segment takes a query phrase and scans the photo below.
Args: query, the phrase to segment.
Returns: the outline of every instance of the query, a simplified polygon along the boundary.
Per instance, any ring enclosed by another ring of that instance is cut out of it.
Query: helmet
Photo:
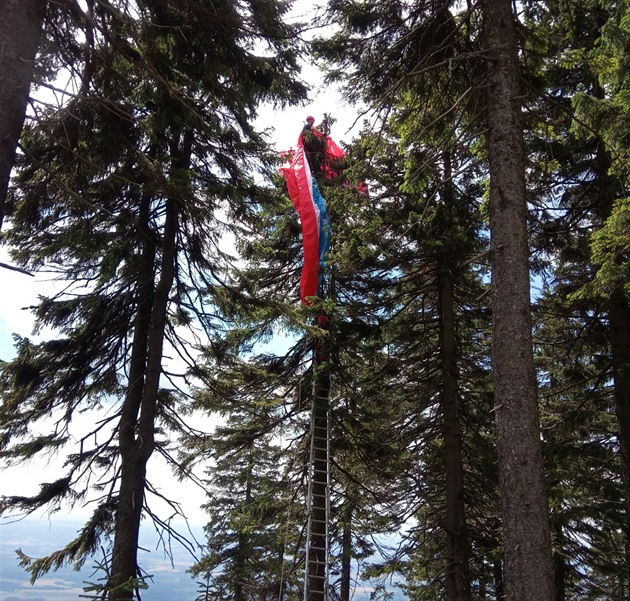
[[[315,121],[315,119],[314,117],[309,115],[309,116],[306,117],[306,122],[307,122],[311,123]]]

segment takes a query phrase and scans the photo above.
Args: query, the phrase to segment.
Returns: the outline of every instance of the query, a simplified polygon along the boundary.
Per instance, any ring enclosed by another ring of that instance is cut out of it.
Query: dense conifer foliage
[[[55,453],[66,457],[65,473],[32,496],[3,496],[4,514],[93,503],[96,511],[75,540],[47,558],[20,557],[35,578],[65,563],[82,564],[102,544],[109,545],[105,594],[110,599],[135,599],[144,579],[137,558],[137,534],[142,514],[162,524],[153,504],[160,495],[147,475],[150,456],[160,453],[181,478],[195,479],[208,490],[206,542],[191,572],[200,584],[198,600],[304,599],[311,406],[325,396],[331,410],[329,509],[328,599],[350,601],[356,588],[370,585],[374,600],[403,594],[409,600],[626,601],[630,590],[630,321],[628,270],[628,63],[630,4],[627,0],[329,1],[308,55],[357,107],[358,131],[343,143],[347,154],[332,178],[315,173],[332,221],[332,246],[326,260],[321,297],[300,306],[301,233],[298,215],[277,172],[277,161],[252,125],[261,102],[298,102],[306,91],[296,79],[299,32],[284,22],[288,5],[269,0],[243,2],[94,0],[46,3],[38,54],[34,82],[57,89],[60,69],[73,82],[59,106],[34,102],[22,134],[2,238],[19,268],[52,271],[63,287],[34,306],[42,341],[17,338],[15,359],[1,366],[0,454],[7,465]],[[340,138],[333,114],[316,127]],[[89,428],[74,425],[87,413]]]

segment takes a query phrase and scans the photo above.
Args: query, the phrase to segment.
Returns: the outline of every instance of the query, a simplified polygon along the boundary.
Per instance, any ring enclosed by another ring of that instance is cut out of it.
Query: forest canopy
[[[351,600],[367,585],[372,599],[539,601],[624,601],[630,598],[630,224],[628,207],[630,4],[627,0],[395,0],[330,0],[320,8],[278,0],[5,0],[0,32],[0,241],[9,258],[1,267],[54,280],[30,306],[36,323],[33,337],[15,336],[13,356],[0,358],[0,459],[7,475],[0,504],[3,519],[90,508],[91,514],[75,537],[44,558],[19,549],[16,559],[35,581],[51,571],[104,557],[102,583],[84,592],[91,598],[132,601],[151,585],[139,554],[139,530],[150,523],[168,539],[195,546],[169,520],[182,512],[179,488],[163,491],[149,475],[158,456],[177,479],[204,490],[205,539],[188,571],[202,585],[196,600]],[[28,496],[11,492],[10,477],[31,461],[44,466],[52,456],[63,464],[63,474]],[[345,105],[309,119],[304,108],[335,92]],[[294,148],[276,148],[267,129],[291,130]],[[306,123],[285,123],[286,107],[303,112]],[[307,295],[299,286],[305,263],[313,267]],[[349,140],[339,122],[356,124]]]

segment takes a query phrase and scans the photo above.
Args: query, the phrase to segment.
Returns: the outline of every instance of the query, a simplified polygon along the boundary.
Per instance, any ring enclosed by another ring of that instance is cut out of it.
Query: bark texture
[[[40,40],[45,12],[46,4],[45,0],[0,0],[0,11],[2,15],[0,22],[0,197],[0,230],[5,216],[6,200],[10,175],[15,159],[16,150],[24,122],[33,75],[35,59]]]
[[[523,131],[519,98],[518,48],[511,0],[482,0],[488,67],[487,79],[490,177],[490,219],[492,254],[492,300],[493,318],[492,351],[497,439],[505,557],[505,592],[507,601],[549,601],[553,599],[554,585],[547,500],[545,490],[531,330],[530,285]]]

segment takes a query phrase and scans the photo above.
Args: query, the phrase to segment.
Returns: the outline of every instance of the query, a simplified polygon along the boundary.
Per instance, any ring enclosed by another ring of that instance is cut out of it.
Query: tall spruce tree
[[[485,40],[487,72],[488,149],[490,186],[489,204],[492,259],[492,361],[502,506],[505,561],[506,599],[511,600],[551,601],[553,597],[553,575],[548,510],[543,471],[536,379],[533,357],[530,296],[529,245],[528,239],[523,122],[521,114],[518,51],[515,17],[510,0],[485,0],[481,3]]]
[[[345,310],[361,277],[355,274],[357,256],[348,250],[344,235],[352,223],[361,223],[352,207],[369,212],[371,200],[352,186],[339,186],[339,182],[322,180],[321,188],[333,217],[333,250],[329,257],[333,278],[334,299],[295,310],[301,251],[298,218],[288,198],[281,202],[273,200],[259,209],[260,223],[247,239],[240,240],[248,260],[236,285],[244,295],[230,304],[234,325],[216,345],[250,352],[243,358],[228,352],[218,361],[210,358],[203,370],[209,389],[221,385],[214,408],[237,406],[255,398],[274,407],[275,423],[271,426],[277,437],[288,439],[285,462],[296,470],[294,506],[303,506],[293,513],[305,523],[306,484],[311,402],[319,389],[315,383],[323,368],[329,373],[332,398],[330,521],[329,525],[331,585],[329,593],[333,598],[349,598],[354,580],[353,561],[363,562],[374,550],[368,536],[391,530],[402,508],[393,487],[400,487],[392,476],[392,466],[403,447],[386,443],[379,425],[388,423],[373,390],[381,390],[374,369],[382,370],[384,356],[367,333],[371,330],[369,313],[358,316]],[[251,354],[252,346],[283,330],[302,336],[287,353],[258,352]],[[304,327],[323,309],[332,314],[328,329],[306,326],[308,336],[304,336]],[[328,358],[327,365],[313,363],[312,353],[322,339],[327,340]],[[291,542],[293,555],[303,561],[305,540]],[[210,411],[214,405],[202,394],[199,402]],[[355,261],[354,267],[346,263],[346,258]],[[349,172],[343,176],[354,182]]]
[[[207,542],[202,559],[191,569],[193,575],[202,576],[207,583],[203,599],[217,598],[244,601],[249,599],[272,600],[293,598],[300,583],[295,564],[295,544],[300,532],[298,518],[303,515],[294,497],[295,470],[286,460],[292,455],[282,446],[271,442],[278,432],[268,424],[274,406],[266,400],[259,404],[243,402],[240,409],[234,409],[225,425],[218,427],[211,440],[204,441],[209,450],[206,457],[212,467],[208,469],[208,486],[210,493],[207,507],[210,520],[206,528]]]
[[[569,5],[561,2],[527,3],[525,14],[529,32],[525,54],[528,76],[528,142],[532,159],[530,174],[534,202],[539,219],[533,223],[537,250],[535,265],[543,269],[546,283],[540,313],[541,357],[544,367],[541,377],[549,403],[545,408],[549,447],[548,464],[552,483],[553,529],[560,567],[555,576],[558,599],[579,589],[582,595],[595,595],[604,577],[613,596],[625,587],[628,561],[620,545],[618,553],[591,554],[592,545],[609,547],[602,539],[585,549],[579,541],[592,537],[587,526],[576,518],[587,505],[583,495],[592,495],[590,511],[604,533],[620,529],[619,494],[619,482],[628,483],[624,466],[624,416],[628,388],[623,367],[627,360],[627,299],[622,289],[625,274],[604,268],[598,275],[598,236],[605,240],[607,220],[622,197],[625,168],[622,146],[623,126],[614,119],[620,107],[617,92],[623,91],[623,59],[619,53],[625,39],[623,14],[627,12],[626,3],[586,2]],[[602,483],[608,491],[603,502],[588,482],[590,469],[601,461]],[[561,448],[566,423],[580,424],[578,440]],[[578,484],[566,486],[556,478],[571,469]],[[612,413],[619,415],[617,428],[610,419]],[[613,435],[616,431],[621,444],[615,447]],[[598,556],[611,561],[603,568]],[[617,449],[620,463],[610,456]],[[627,491],[624,503],[627,520]],[[610,137],[611,126],[618,132]]]
[[[4,496],[3,512],[26,511],[86,501],[95,490],[99,494],[94,514],[75,541],[45,559],[21,558],[33,578],[70,561],[80,565],[98,548],[103,537],[112,537],[107,594],[110,600],[132,599],[138,578],[138,532],[142,514],[154,515],[146,494],[154,489],[147,481],[147,461],[156,450],[175,468],[178,464],[168,447],[180,434],[194,430],[179,415],[187,397],[173,384],[164,355],[171,349],[188,362],[183,331],[196,327],[216,328],[203,307],[224,291],[221,281],[225,255],[218,247],[225,228],[237,231],[239,222],[246,222],[262,190],[254,184],[252,169],[265,167],[266,146],[251,124],[261,101],[296,101],[305,91],[294,79],[296,71],[292,30],[281,21],[287,6],[276,3],[156,2],[119,3],[113,2],[91,4],[87,47],[78,63],[91,74],[79,92],[67,105],[38,111],[24,138],[24,155],[18,169],[15,212],[5,239],[17,264],[34,269],[52,269],[67,287],[51,298],[43,298],[35,310],[39,327],[47,325],[59,331],[59,337],[39,343],[18,339],[17,357],[3,368],[2,451],[6,460],[20,462],[53,450],[67,453],[66,473],[31,497]],[[89,431],[78,432],[72,428],[78,412],[108,411]],[[219,212],[228,216],[223,224]]]
[[[440,199],[452,178],[440,174],[441,154],[434,151],[444,140],[435,133],[434,144],[425,163],[420,147],[415,161],[408,160],[394,148],[391,155],[386,152],[380,157],[384,165],[373,165],[369,175],[371,181],[378,182],[368,197],[357,194],[350,186],[334,197],[334,211],[340,218],[334,221],[336,243],[332,257],[335,273],[336,302],[334,379],[337,386],[357,391],[347,396],[354,416],[343,429],[345,436],[373,450],[373,455],[381,458],[381,467],[388,466],[390,487],[389,503],[394,507],[415,507],[429,499],[419,486],[415,492],[411,485],[414,480],[402,475],[410,461],[425,461],[409,448],[424,449],[421,443],[423,428],[426,436],[436,436],[431,430],[439,429],[439,409],[428,425],[422,411],[433,413],[431,400],[440,386],[434,379],[425,391],[424,384],[414,389],[414,384],[441,370],[436,368],[438,309],[436,303],[436,256],[452,232],[443,226],[450,208],[436,208],[432,202],[436,196],[431,190],[439,189]],[[439,230],[434,248],[427,244],[426,253],[427,267],[420,269],[417,249],[422,243],[423,234],[429,234],[433,228]],[[438,551],[440,562],[444,561],[451,573],[465,573],[468,558],[452,561]],[[423,189],[413,179],[423,180],[436,162],[435,177],[427,188],[427,199],[416,191]],[[425,202],[436,213],[434,223],[430,219],[425,231],[419,218]],[[260,250],[280,261],[286,255],[278,253],[281,247],[273,242],[271,248],[268,242]],[[410,513],[404,509],[395,520],[392,516],[386,529],[398,529]],[[401,145],[411,144],[413,127],[401,118],[400,130],[410,130]],[[420,198],[414,202],[413,195],[393,192],[402,186],[412,189]],[[439,113],[437,109],[416,127],[419,131]],[[392,474],[395,456],[408,458],[397,462],[398,476]],[[392,411],[385,414],[381,398],[392,404]],[[431,334],[426,336],[421,322],[431,323]],[[464,494],[460,491],[456,507],[460,512]],[[382,440],[393,438],[400,442],[394,445],[383,444]],[[436,476],[436,499],[441,497],[441,487]],[[382,188],[381,180],[390,180],[391,189]],[[405,167],[415,176],[405,181]],[[459,268],[464,268],[468,261],[459,257]],[[372,475],[380,473],[373,458]],[[412,218],[412,229],[400,215]],[[453,509],[453,523],[461,528]],[[363,480],[358,480],[361,487],[372,486]],[[402,107],[399,113],[409,114],[408,108]],[[453,539],[460,536],[453,527]],[[432,358],[430,364],[422,364],[428,357]],[[418,344],[418,339],[426,340],[426,344]],[[357,416],[360,429],[355,431]],[[440,519],[433,511],[432,520]],[[424,279],[417,281],[420,273],[424,274]],[[422,312],[421,319],[414,311]],[[399,312],[400,319],[392,319]]]
[[[487,141],[490,164],[490,224],[493,240],[493,335],[495,387],[504,506],[504,531],[509,552],[506,573],[511,573],[508,583],[508,597],[515,598],[522,593],[535,598],[548,598],[551,591],[551,561],[538,423],[535,376],[533,366],[529,309],[529,280],[524,177],[523,126],[520,117],[516,27],[509,3],[481,3],[479,8],[469,4],[455,20],[449,11],[450,3],[415,2],[391,4],[332,2],[330,6],[355,35],[339,34],[327,48],[328,56],[336,59],[338,70],[332,75],[341,75],[349,84],[351,98],[362,97],[385,113],[389,113],[410,79],[444,67],[455,72],[460,61],[470,61],[475,52],[484,53],[489,64],[486,82],[489,102],[488,118],[461,125],[472,139],[484,135],[486,123],[489,129]],[[518,554],[527,548],[537,556],[536,583],[527,581],[536,571],[526,564],[523,552],[519,566]],[[510,467],[510,459],[517,454],[531,469]],[[539,532],[530,531],[529,508],[534,509]],[[463,90],[459,103],[470,97],[471,89]],[[520,433],[516,436],[503,429],[517,426]],[[458,113],[457,103],[443,115]],[[434,105],[426,94],[427,111]],[[515,149],[500,148],[511,141]],[[415,146],[409,141],[408,152],[413,153]],[[485,40],[481,40],[481,24],[485,30]]]

